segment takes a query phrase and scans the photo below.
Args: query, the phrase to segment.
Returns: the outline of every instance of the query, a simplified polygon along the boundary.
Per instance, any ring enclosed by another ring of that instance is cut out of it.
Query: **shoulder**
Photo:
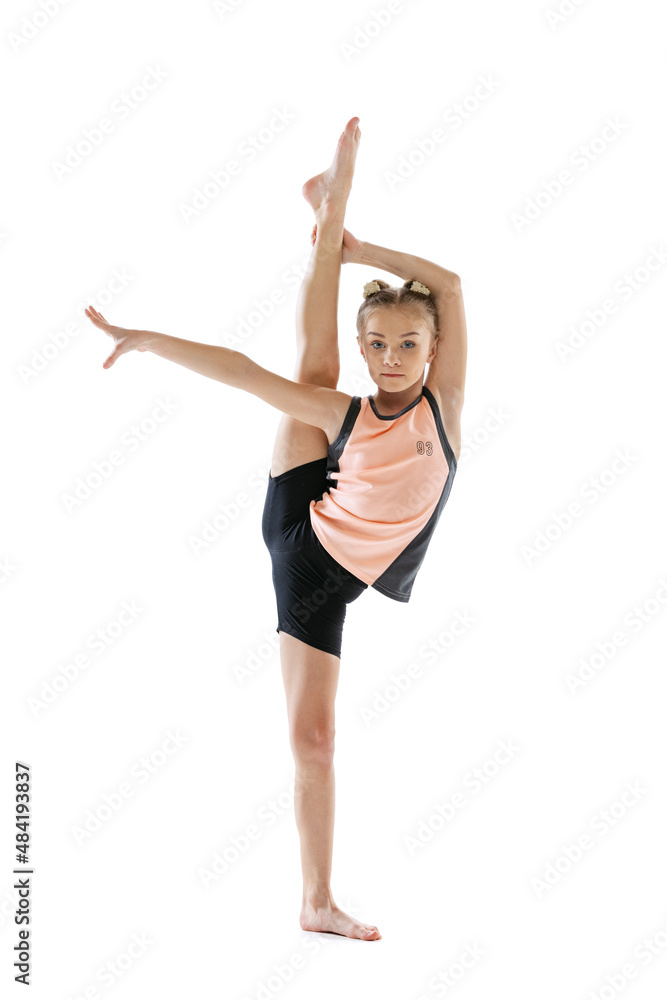
[[[346,419],[351,409],[353,403],[355,403],[355,408],[361,404],[361,398],[338,390],[329,390],[330,416],[325,432],[327,436],[329,445],[333,444],[339,437]]]
[[[461,450],[461,418],[462,402],[458,393],[444,394],[434,386],[425,381],[424,386],[430,391],[437,405],[448,441],[454,454],[457,464]]]

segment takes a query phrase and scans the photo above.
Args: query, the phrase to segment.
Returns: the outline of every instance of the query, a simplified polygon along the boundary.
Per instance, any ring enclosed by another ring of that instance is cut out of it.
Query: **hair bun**
[[[427,286],[417,280],[405,281],[403,288],[404,287],[407,288],[411,291],[427,296],[431,296],[431,291]]]
[[[388,283],[379,279],[375,279],[366,283],[363,289],[363,297],[366,298],[371,295],[378,292],[391,287]]]

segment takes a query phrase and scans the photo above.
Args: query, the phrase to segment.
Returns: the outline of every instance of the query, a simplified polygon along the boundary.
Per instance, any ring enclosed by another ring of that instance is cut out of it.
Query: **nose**
[[[400,364],[400,360],[397,354],[387,350],[384,360],[383,358],[384,364],[391,366],[395,366]]]

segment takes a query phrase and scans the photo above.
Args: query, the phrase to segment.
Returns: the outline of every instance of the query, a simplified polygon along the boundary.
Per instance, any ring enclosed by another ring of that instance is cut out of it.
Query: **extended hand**
[[[342,261],[343,263],[356,262],[358,252],[363,243],[357,239],[346,229],[344,229],[343,238]]]
[[[114,349],[112,353],[103,364],[104,369],[112,366],[119,356],[132,350],[145,351],[144,347],[140,346],[143,332],[138,330],[127,329],[110,325],[94,307],[86,307],[85,313],[93,324],[113,338],[114,342]]]

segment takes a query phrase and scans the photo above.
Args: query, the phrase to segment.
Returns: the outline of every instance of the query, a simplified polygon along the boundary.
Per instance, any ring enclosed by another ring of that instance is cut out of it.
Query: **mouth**
[[[402,373],[381,373],[383,377],[388,377],[393,378],[404,377]]]

